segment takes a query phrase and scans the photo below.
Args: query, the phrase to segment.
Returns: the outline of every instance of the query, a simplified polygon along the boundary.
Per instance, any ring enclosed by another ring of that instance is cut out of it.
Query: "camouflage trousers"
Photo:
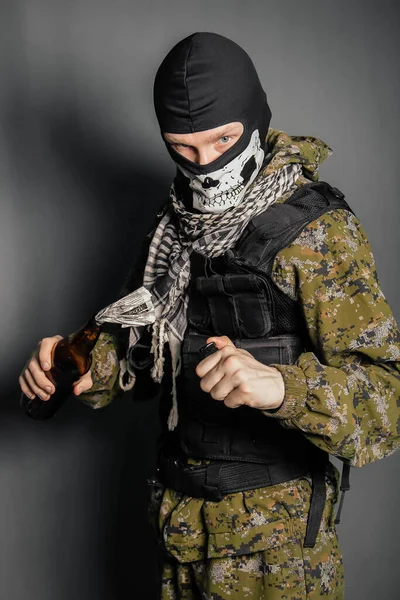
[[[160,600],[229,600],[238,599],[265,600],[303,600],[324,598],[334,600],[342,600],[344,596],[343,563],[336,537],[332,537],[330,543],[326,543],[316,554],[312,554],[309,549],[302,549],[298,544],[272,551],[262,551],[251,554],[211,559],[184,564],[180,564],[175,560],[166,558],[162,567]]]
[[[334,467],[326,479],[328,493],[322,522],[314,548],[303,548],[311,488],[311,479],[303,478],[256,490],[228,495],[219,503],[186,497],[171,490],[158,489],[158,501],[151,503],[153,520],[157,521],[160,544],[160,600],[228,600],[241,599],[262,600],[313,600],[319,598],[330,600],[344,600],[344,577],[342,557],[334,524],[334,506],[337,499],[337,478]]]

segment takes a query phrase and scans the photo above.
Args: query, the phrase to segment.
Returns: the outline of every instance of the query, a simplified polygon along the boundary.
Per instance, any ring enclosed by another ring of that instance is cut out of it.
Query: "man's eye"
[[[218,140],[224,144],[228,143],[231,139],[231,136],[230,136],[224,135],[226,136],[223,136]]]

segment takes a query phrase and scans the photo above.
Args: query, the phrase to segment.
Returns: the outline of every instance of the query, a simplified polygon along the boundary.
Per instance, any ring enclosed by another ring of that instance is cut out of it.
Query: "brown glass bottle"
[[[37,396],[33,399],[28,398],[25,394],[21,394],[21,404],[27,415],[36,420],[44,420],[53,416],[72,392],[72,384],[89,371],[91,364],[91,354],[104,325],[97,325],[94,314],[86,324],[71,336],[61,339],[54,348],[53,357],[53,367],[45,374],[55,387],[55,391],[46,402]]]

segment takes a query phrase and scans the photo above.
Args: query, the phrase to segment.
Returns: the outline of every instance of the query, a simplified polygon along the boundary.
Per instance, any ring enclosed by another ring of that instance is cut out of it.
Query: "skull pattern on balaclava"
[[[223,168],[196,176],[179,164],[178,167],[187,179],[187,183],[192,192],[192,200],[193,208],[201,212],[218,213],[230,207],[240,203],[247,188],[255,178],[262,164],[264,156],[264,151],[260,143],[259,133],[256,129],[252,134],[249,144],[240,154],[231,160]]]
[[[204,212],[218,213],[240,203],[247,189],[261,168],[265,152],[265,139],[271,118],[271,114],[266,97],[251,59],[243,49],[231,40],[214,33],[195,33],[180,41],[168,54],[157,71],[154,86],[154,102],[161,133],[182,134],[208,130],[233,122],[242,122],[243,133],[237,142],[217,159],[206,165],[200,165],[189,160],[177,152],[166,142],[167,149],[178,167],[177,184],[188,209]]]

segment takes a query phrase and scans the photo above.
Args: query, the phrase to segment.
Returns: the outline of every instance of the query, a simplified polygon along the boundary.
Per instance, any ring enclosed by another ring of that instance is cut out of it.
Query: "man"
[[[151,395],[162,382],[161,413],[164,429],[160,442],[159,477],[155,480],[152,507],[162,546],[161,598],[256,599],[344,598],[343,565],[335,529],[334,507],[338,498],[339,474],[327,458],[330,453],[348,465],[360,466],[388,455],[398,447],[399,337],[397,324],[380,288],[372,253],[362,226],[337,189],[318,183],[318,166],[332,151],[318,138],[294,137],[269,128],[271,113],[252,61],[239,46],[217,34],[196,33],[176,44],[157,71],[154,89],[155,107],[163,139],[177,169],[169,199],[145,245],[143,257],[127,279],[122,295],[143,285],[151,292],[156,314],[154,326],[131,329],[128,342],[123,332],[105,331],[95,347],[92,371],[75,383],[74,393],[93,408],[102,407],[131,386],[138,397]],[[45,377],[57,336],[45,339],[19,378],[23,392],[47,400],[53,390]],[[213,342],[213,354],[200,353]],[[342,489],[349,489],[345,469]]]

